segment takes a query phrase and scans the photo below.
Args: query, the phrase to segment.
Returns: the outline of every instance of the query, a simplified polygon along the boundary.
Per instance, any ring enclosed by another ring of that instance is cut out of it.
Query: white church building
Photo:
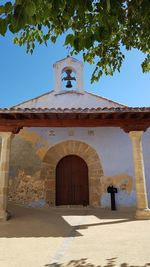
[[[117,187],[117,193],[115,194],[117,210],[123,207],[136,207],[136,218],[143,219],[150,219],[150,213],[148,203],[150,204],[150,108],[134,108],[126,106],[100,96],[93,94],[84,90],[83,63],[69,56],[54,64],[55,82],[53,90],[38,97],[26,101],[11,108],[0,109],[0,125],[1,147],[0,172],[0,219],[7,219],[7,203],[9,201],[33,207],[41,207],[46,206],[50,207],[61,206],[69,207],[76,206],[88,206],[105,208],[107,214],[107,209],[111,208],[110,195],[107,191],[109,186]]]

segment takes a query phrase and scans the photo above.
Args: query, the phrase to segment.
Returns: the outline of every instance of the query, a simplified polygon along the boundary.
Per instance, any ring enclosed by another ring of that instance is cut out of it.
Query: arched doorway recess
[[[89,195],[88,174],[88,168],[86,162],[80,157],[76,155],[70,155],[63,157],[58,163],[56,167],[56,205],[81,205],[85,206],[89,205]]]
[[[96,151],[90,146],[84,142],[75,140],[68,140],[57,144],[53,146],[48,150],[43,159],[41,170],[41,179],[45,179],[45,199],[47,204],[51,206],[55,206],[56,204],[56,167],[59,161],[64,157],[71,154],[76,155],[82,158],[86,163],[88,167],[89,187],[89,205],[92,206],[99,206],[100,204],[101,187],[100,184],[100,177],[103,176],[103,171],[99,156],[98,155]]]

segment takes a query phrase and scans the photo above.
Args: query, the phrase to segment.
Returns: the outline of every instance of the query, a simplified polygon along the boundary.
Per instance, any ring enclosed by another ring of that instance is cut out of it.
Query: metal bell
[[[72,70],[71,69],[67,69],[65,70],[66,76],[67,77],[65,77],[61,80],[67,81],[66,86],[66,88],[72,88],[72,85],[71,80],[74,80],[75,82],[76,78],[71,76]]]
[[[66,88],[72,88],[72,85],[70,80],[68,80],[66,86]]]

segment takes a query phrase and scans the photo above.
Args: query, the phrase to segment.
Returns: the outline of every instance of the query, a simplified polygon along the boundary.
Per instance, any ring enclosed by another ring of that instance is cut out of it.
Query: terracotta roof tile
[[[101,112],[146,112],[150,111],[150,107],[113,107],[107,108],[109,107],[99,108],[83,108],[85,109],[79,108],[70,108],[72,109],[66,108],[56,108],[58,109],[52,108],[16,108],[10,107],[12,108],[0,108],[0,113],[20,113],[18,112],[25,113],[37,113],[41,112],[46,113],[44,112],[51,113],[66,113],[64,112],[71,113],[78,113],[80,112],[85,113],[92,112],[96,113]]]

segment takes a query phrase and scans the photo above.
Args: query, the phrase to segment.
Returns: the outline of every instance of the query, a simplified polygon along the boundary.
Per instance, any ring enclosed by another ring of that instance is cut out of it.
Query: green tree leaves
[[[116,70],[120,71],[124,56],[121,48],[125,47],[128,51],[132,48],[136,48],[146,54],[146,58],[142,64],[143,73],[150,71],[150,0],[77,0],[79,1],[71,0],[14,0],[4,3],[6,4],[0,6],[0,34],[4,36],[8,29],[15,34],[14,42],[21,46],[26,44],[27,52],[33,53],[36,43],[47,45],[48,40],[55,43],[59,35],[66,33],[65,45],[71,47],[71,55],[76,54],[82,51],[84,60],[91,64],[95,64],[95,70],[92,76],[92,82],[98,80],[104,73],[107,75],[112,75]]]
[[[12,3],[11,2],[7,2],[4,7],[5,12],[8,13],[12,11]]]
[[[28,15],[29,16],[31,17],[36,14],[36,5],[33,1],[29,1],[28,4],[27,6],[26,4],[25,11]]]
[[[150,70],[150,55],[149,53],[142,64],[143,73],[144,72],[149,72]]]
[[[0,34],[4,36],[6,32],[7,28],[7,24],[5,19],[1,19],[0,17]]]

